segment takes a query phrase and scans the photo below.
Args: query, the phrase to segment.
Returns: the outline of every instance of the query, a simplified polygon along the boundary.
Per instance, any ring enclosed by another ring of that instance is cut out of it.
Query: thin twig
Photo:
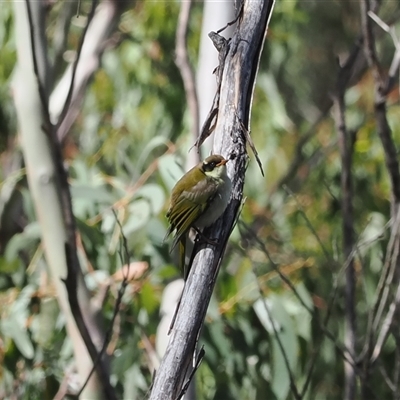
[[[81,35],[76,54],[72,69],[71,81],[67,96],[62,110],[59,116],[58,120],[56,124],[56,131],[57,133],[66,116],[71,103],[72,97],[74,91],[75,81],[76,72],[83,46],[89,26],[94,16],[98,0],[92,0],[92,5],[88,15],[86,24]],[[80,9],[80,2],[78,5],[78,14]]]
[[[385,161],[391,183],[391,218],[393,222],[391,240],[397,235],[398,228],[397,219],[400,201],[400,173],[399,164],[397,158],[397,152],[390,127],[388,123],[386,109],[386,87],[375,47],[375,37],[372,25],[372,20],[369,15],[371,11],[376,15],[380,2],[374,2],[374,10],[369,0],[361,0],[361,18],[364,41],[364,52],[370,69],[371,69],[374,81],[375,101],[375,115],[378,133],[384,150]],[[365,343],[366,351],[363,366],[364,372],[362,392],[363,398],[368,398],[369,392],[364,385],[368,382],[371,366],[371,353],[373,349],[373,337],[376,333],[377,326],[376,324],[380,319],[387,296],[385,296],[389,289],[390,269],[389,264],[393,266],[392,268],[397,268],[399,261],[398,250],[392,253],[389,246],[386,256],[386,261],[387,279],[385,277],[386,289],[382,291],[382,298],[378,297],[373,309],[375,310],[378,303],[380,303],[375,314],[371,313],[374,319],[367,334]]]
[[[396,336],[396,340],[395,359],[395,365],[393,369],[393,388],[391,388],[394,396],[394,400],[399,400],[400,398],[400,392],[399,388],[400,382],[400,352],[399,339],[397,334]]]
[[[360,0],[361,8],[361,21],[362,31],[364,42],[364,53],[366,57],[368,64],[372,71],[374,78],[375,82],[378,86],[382,87],[382,80],[381,67],[377,57],[375,45],[375,39],[372,25],[371,20],[368,14],[371,10],[376,15],[379,6],[378,2],[374,2],[375,4],[375,9],[372,9],[371,2],[370,0]]]
[[[255,233],[243,221],[239,221],[239,230],[244,229],[259,246],[262,251],[266,256],[272,266],[284,283],[288,286],[300,303],[316,321],[318,326],[321,331],[334,345],[337,351],[341,355],[342,359],[352,366],[358,376],[362,377],[362,370],[357,366],[357,362],[354,357],[349,351],[346,346],[339,343],[336,336],[327,329],[328,324],[337,294],[339,281],[341,276],[348,266],[349,260],[353,258],[357,251],[376,242],[382,235],[379,235],[372,239],[362,242],[358,242],[354,244],[354,248],[348,258],[335,278],[328,303],[327,312],[322,322],[317,312],[306,304],[289,278],[274,261],[265,245]],[[310,363],[303,388],[300,395],[304,397],[311,380],[312,371],[313,371],[321,342],[315,345],[315,353]],[[384,229],[389,229],[389,223]]]
[[[65,253],[68,271],[67,276],[63,281],[66,287],[71,310],[72,313],[78,328],[92,361],[94,367],[97,373],[105,394],[108,399],[116,399],[116,395],[110,382],[108,373],[103,359],[99,357],[99,353],[94,343],[90,332],[85,320],[78,297],[77,267],[79,268],[79,262],[77,258],[76,249],[71,247],[69,241],[65,246]],[[89,379],[91,375],[93,371],[91,371]]]
[[[130,275],[130,255],[126,237],[123,232],[122,226],[120,222],[114,209],[113,210],[114,216],[119,227],[122,238],[121,243],[121,247],[119,253],[120,258],[122,266],[127,264],[127,269],[123,271],[124,273],[123,279],[120,285],[117,296],[109,328],[106,333],[103,343],[102,347],[98,353],[97,360],[93,364],[92,368],[80,390],[78,393],[78,398],[82,393],[84,389],[88,383],[92,375],[96,368],[97,363],[100,361],[104,354],[110,341],[114,327],[115,321],[119,313],[124,293],[128,284],[128,278]]]
[[[315,135],[316,128],[329,112],[333,104],[331,99],[326,106],[321,112],[305,134],[299,139],[294,152],[295,155],[285,175],[281,177],[275,186],[277,188],[283,187],[284,185],[288,185],[289,182],[295,175],[300,166],[304,163],[303,149],[307,144]],[[340,67],[339,78],[347,87],[355,74],[354,68],[361,53],[360,51],[362,47],[362,38],[358,38],[355,43],[351,52],[345,63]],[[363,76],[360,72],[357,76]]]
[[[53,37],[53,41],[54,55],[52,66],[52,74],[55,79],[58,76],[62,65],[64,61],[63,57],[66,47],[68,39],[68,35],[70,30],[71,24],[71,19],[74,13],[74,3],[70,1],[65,1],[57,19],[55,30]]]
[[[334,100],[336,111],[335,121],[341,158],[341,201],[343,244],[343,254],[348,263],[346,270],[345,291],[345,343],[353,358],[355,354],[356,330],[356,321],[355,298],[356,281],[354,263],[354,258],[352,255],[354,246],[353,205],[352,162],[355,139],[356,135],[347,129],[345,114],[346,107],[345,102],[345,95],[351,70],[347,74],[341,76],[339,73]],[[354,399],[356,392],[356,375],[352,366],[345,362],[345,378],[344,399]]]
[[[179,14],[176,35],[175,62],[180,72],[184,86],[189,109],[192,120],[192,128],[191,130],[193,141],[197,139],[199,135],[199,107],[194,72],[188,56],[187,40],[187,36],[190,13],[192,2],[191,0],[181,1],[180,12]],[[193,152],[193,157],[197,158],[193,164],[197,164],[200,160],[200,154],[197,152]]]
[[[375,39],[371,21],[367,13],[371,11],[376,14],[378,9],[372,9],[369,0],[361,0],[361,15],[364,39],[365,44],[364,49],[369,66],[373,73],[375,89],[375,113],[378,132],[384,149],[386,166],[388,170],[392,188],[392,208],[400,203],[400,173],[399,164],[397,158],[397,150],[393,139],[391,130],[387,120],[386,109],[386,85],[382,76],[381,69],[377,56],[375,46]],[[396,212],[392,210],[392,218]],[[379,6],[377,1],[376,7]]]
[[[393,393],[395,390],[395,386],[393,382],[391,380],[383,366],[384,365],[379,365],[379,371],[380,371],[383,378],[386,384]]]
[[[398,234],[400,226],[400,212],[396,219],[387,224],[391,230],[389,241],[387,246],[385,260],[377,287],[375,291],[374,302],[369,313],[366,337],[363,351],[359,358],[370,359],[372,355],[371,353],[373,346],[373,340],[379,326],[384,308],[385,308],[390,286],[393,280],[396,263],[393,262],[394,258],[392,256],[395,251],[396,253],[399,243],[399,236]]]
[[[79,57],[79,63],[76,58],[68,65],[63,75],[52,93],[50,110],[52,119],[58,120],[57,129],[57,135],[62,143],[69,132],[71,127],[81,110],[81,106],[85,95],[85,91],[93,74],[99,67],[101,56],[107,47],[116,46],[119,40],[111,40],[110,36],[118,22],[120,16],[124,10],[130,3],[129,1],[104,0],[97,7],[94,15],[89,24],[83,33],[85,37],[81,50],[76,50],[75,57]],[[72,87],[72,93],[69,102],[70,104],[66,111],[65,117],[61,115],[66,106],[68,93],[71,93]],[[76,71],[73,86],[71,80],[74,70]],[[85,19],[90,20],[90,15]]]
[[[61,382],[58,390],[56,394],[54,395],[53,400],[62,400],[67,398],[68,388],[71,377],[73,370],[71,367],[67,367],[67,368],[64,372],[62,381]]]
[[[399,69],[400,61],[400,42],[397,36],[396,32],[395,27],[387,24],[376,14],[372,10],[368,11],[368,16],[374,20],[385,32],[390,34],[392,40],[395,47],[395,53],[393,57],[392,62],[388,74],[387,80],[384,91],[386,95],[391,91],[396,81],[396,75]]]
[[[280,277],[289,287],[302,306],[309,312],[312,317],[316,319],[319,327],[326,337],[330,339],[341,356],[345,360],[355,368],[356,368],[356,363],[355,359],[350,357],[348,350],[337,341],[337,337],[326,328],[328,324],[336,295],[338,284],[338,279],[335,280],[334,287],[328,307],[327,313],[323,321],[321,322],[316,312],[306,304],[291,281],[281,270],[278,265],[274,262],[265,245],[254,232],[241,221],[239,221],[239,228],[243,227],[250,233],[270,262],[273,269],[277,272]],[[307,388],[305,387],[302,392],[304,394]]]
[[[328,106],[321,112],[305,133],[301,136],[296,144],[291,162],[284,175],[280,177],[277,182],[271,190],[273,193],[277,189],[289,184],[289,183],[295,176],[298,170],[304,162],[305,158],[303,150],[310,140],[315,136],[318,125],[324,120],[330,109],[332,105],[331,101]]]
[[[264,254],[265,254],[274,270],[278,273],[279,276],[282,280],[292,291],[296,297],[305,309],[312,315],[314,314],[313,309],[308,306],[304,301],[291,281],[281,270],[272,258],[268,250],[265,245],[251,229],[248,225],[241,220],[238,221],[239,230],[244,229],[252,236],[253,240],[255,240],[260,247]]]
[[[187,391],[196,371],[197,371],[204,357],[205,353],[204,346],[202,346],[197,357],[196,356],[196,361],[194,367],[189,375],[187,380],[183,386],[177,398],[177,400],[181,400]]]
[[[290,363],[276,326],[274,319],[271,314],[271,312],[264,296],[262,288],[257,278],[257,275],[253,265],[252,268],[254,273],[257,285],[260,295],[260,299],[261,299],[268,316],[271,325],[274,332],[274,336],[277,342],[279,348],[283,357],[285,366],[289,376],[291,390],[293,395],[296,400],[302,400],[301,394],[300,394],[296,385],[294,376],[290,366]]]
[[[218,30],[217,31],[216,33],[218,34],[222,32],[229,27],[233,25],[237,22],[238,22],[239,18],[242,16],[244,4],[244,1],[241,1],[241,3],[239,11],[237,13],[237,17],[236,15],[235,19],[229,22],[223,27]]]
[[[249,131],[240,119],[239,119],[239,118],[236,112],[236,115],[238,119],[239,124],[242,130],[244,135],[245,135],[246,141],[253,152],[262,175],[264,178],[264,172],[261,160],[260,159],[258,153],[251,136]]]
[[[77,8],[76,17],[79,18],[80,14],[81,0],[78,0]]]
[[[52,135],[52,125],[50,121],[49,109],[48,104],[48,98],[45,91],[44,82],[41,81],[38,64],[36,47],[35,38],[35,29],[30,1],[31,0],[25,0],[26,4],[29,23],[30,31],[30,37],[32,52],[32,59],[34,71],[34,75],[36,76],[40,100],[41,102],[43,115],[46,122],[46,126],[44,128],[44,132],[49,135]]]
[[[325,247],[311,222],[307,216],[305,212],[301,206],[296,196],[291,190],[291,189],[284,185],[284,190],[295,200],[297,207],[298,210],[302,216],[306,223],[306,224],[310,231],[316,239],[320,246],[324,254],[325,258],[329,261],[331,260],[331,257],[328,251]]]
[[[394,270],[395,266],[392,255],[398,244],[398,234],[400,226],[400,212],[394,221],[390,221],[387,225],[391,228],[391,232],[386,251],[385,261],[381,272],[379,281],[374,296],[375,300],[370,312],[370,314],[367,332],[367,337],[371,334],[370,330],[375,331],[380,323],[381,317],[387,298],[394,275]]]
[[[213,103],[209,112],[205,120],[194,145],[200,150],[200,147],[207,137],[209,137],[216,127],[218,120],[219,108],[220,96],[220,92],[222,80],[222,76],[224,71],[225,65],[225,60],[230,48],[229,41],[222,36],[214,32],[210,32],[208,36],[209,36],[214,46],[218,52],[218,59],[219,63],[214,72],[216,76],[217,85],[217,89],[213,99]]]
[[[371,361],[370,359],[371,365],[379,357],[383,346],[387,338],[392,327],[394,322],[394,318],[399,306],[400,302],[400,285],[398,285],[395,298],[391,304],[390,304],[388,313],[387,313],[386,317],[382,323],[382,327],[371,356]]]
[[[400,224],[400,213],[398,209],[400,201],[400,173],[399,164],[397,158],[397,151],[387,119],[386,112],[386,94],[384,88],[383,79],[380,72],[380,66],[377,57],[375,47],[375,39],[370,17],[377,22],[381,21],[380,25],[385,30],[390,28],[382,22],[376,14],[378,9],[371,10],[370,0],[363,0],[361,3],[361,14],[364,38],[365,38],[365,52],[369,65],[373,72],[375,88],[375,112],[378,131],[384,150],[386,164],[391,182],[392,190],[392,208],[391,212],[392,228],[391,236],[389,241],[384,269],[377,291],[377,301],[374,307],[375,311],[373,329],[375,330],[382,314],[383,306],[385,304],[390,284],[393,278],[394,270],[398,262],[398,252],[396,243],[398,239]],[[381,305],[378,307],[378,301]]]
[[[392,232],[387,249],[384,266],[382,270],[381,278],[377,288],[377,292],[376,301],[373,310],[375,314],[373,312],[373,322],[372,329],[375,333],[380,323],[383,312],[385,308],[391,285],[395,276],[395,273],[399,258],[400,232],[400,208],[398,211],[397,217],[392,226]]]

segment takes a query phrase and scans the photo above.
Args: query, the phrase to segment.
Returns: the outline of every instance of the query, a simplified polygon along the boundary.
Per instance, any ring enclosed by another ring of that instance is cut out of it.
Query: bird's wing
[[[171,247],[171,251],[174,248],[181,238],[189,229],[193,224],[206,210],[217,192],[218,187],[217,183],[212,180],[205,179],[195,185],[190,191],[184,190],[179,192],[172,198],[170,210],[168,211],[167,216],[170,223],[170,227],[167,232],[167,236],[175,230],[174,240]]]

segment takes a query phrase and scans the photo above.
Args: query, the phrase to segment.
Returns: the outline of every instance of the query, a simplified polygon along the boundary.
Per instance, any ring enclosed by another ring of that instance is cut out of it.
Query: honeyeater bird
[[[223,213],[227,207],[231,192],[232,183],[226,172],[226,163],[229,161],[220,155],[211,155],[190,170],[177,182],[172,191],[170,205],[166,215],[170,225],[167,232],[166,237],[174,232],[173,241],[170,251],[179,243],[180,256],[182,269],[184,269],[185,251],[186,238],[189,232],[190,228],[194,228],[197,232],[201,229],[209,226],[217,220]]]

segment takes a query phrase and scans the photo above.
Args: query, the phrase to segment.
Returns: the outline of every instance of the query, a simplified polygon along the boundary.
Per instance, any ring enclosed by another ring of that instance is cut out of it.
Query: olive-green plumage
[[[231,182],[226,172],[226,165],[227,161],[221,155],[213,155],[208,157],[190,170],[178,181],[172,191],[170,206],[167,213],[167,218],[170,224],[166,237],[175,231],[174,238],[171,249],[175,247],[178,242],[180,243],[181,251],[184,251],[186,235],[191,227],[200,228],[207,227],[217,220],[225,210],[229,200],[231,189]]]

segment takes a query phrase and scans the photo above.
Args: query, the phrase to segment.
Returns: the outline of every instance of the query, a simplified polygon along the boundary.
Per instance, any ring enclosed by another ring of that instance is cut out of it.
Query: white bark
[[[225,26],[235,18],[234,0],[229,1],[205,1],[204,6],[199,55],[199,60],[196,79],[197,81],[197,87],[199,107],[199,117],[200,124],[199,129],[200,131],[212,104],[217,87],[216,82],[216,78],[213,74],[214,69],[218,66],[218,53],[208,35],[209,32],[217,30]],[[211,152],[213,135],[204,143],[202,151],[204,157],[208,156]],[[226,39],[232,35],[233,27],[228,27],[225,31],[221,33]],[[192,149],[193,152],[198,149]]]
[[[66,328],[73,345],[77,368],[82,381],[87,377],[92,367],[92,362],[78,330],[71,312],[65,285],[62,281],[67,275],[67,266],[65,256],[65,245],[67,238],[59,195],[57,177],[50,144],[47,135],[43,132],[44,121],[37,79],[34,73],[27,7],[25,2],[13,2],[15,19],[15,32],[18,62],[12,85],[19,126],[19,131],[30,190],[35,206],[37,217],[40,223],[45,254],[52,278],[56,287],[58,302],[66,320]],[[101,386],[96,383],[95,375],[83,393],[85,398],[101,398]]]

